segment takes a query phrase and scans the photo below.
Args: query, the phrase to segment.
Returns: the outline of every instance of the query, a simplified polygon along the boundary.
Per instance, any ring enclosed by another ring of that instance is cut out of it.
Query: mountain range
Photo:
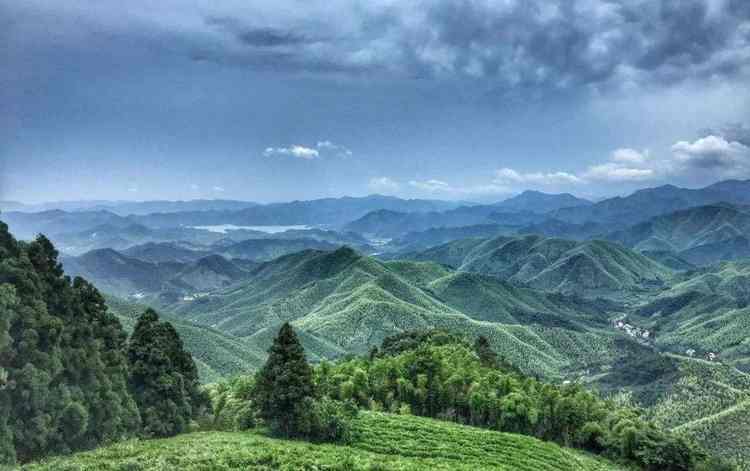
[[[420,252],[402,255],[402,258],[440,263],[459,270],[496,276],[502,279],[540,289],[592,295],[596,293],[648,289],[662,286],[671,275],[671,270],[649,258],[615,243],[597,240],[583,242],[532,235],[522,236],[502,236],[490,239],[464,239],[451,242]]]

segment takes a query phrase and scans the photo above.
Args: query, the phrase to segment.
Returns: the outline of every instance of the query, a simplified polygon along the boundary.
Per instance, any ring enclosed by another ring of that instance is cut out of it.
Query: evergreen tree
[[[191,355],[185,351],[181,340],[170,322],[160,322],[157,313],[148,308],[139,318],[129,342],[127,355],[130,367],[130,386],[139,408],[143,424],[143,435],[150,437],[165,437],[175,435],[185,430],[192,419],[197,418],[203,411],[207,404],[207,398],[199,389],[197,369]]]
[[[258,408],[260,416],[268,422],[274,432],[287,437],[300,435],[301,431],[300,424],[305,412],[302,408],[306,398],[314,398],[314,388],[311,369],[305,358],[304,350],[295,333],[289,323],[285,323],[281,328],[270,349],[268,359],[262,370],[257,375],[256,385],[254,393],[254,401]]]
[[[30,243],[17,242],[8,232],[5,224],[0,224],[0,462],[11,463],[16,459],[23,462],[53,453],[63,453],[92,447],[104,441],[119,439],[136,433],[139,425],[138,411],[127,389],[127,370],[122,350],[125,334],[116,318],[108,312],[99,293],[81,278],[72,282],[64,274],[56,251],[50,241],[43,236]]]
[[[480,360],[481,365],[485,367],[496,368],[499,366],[498,356],[492,348],[487,337],[481,335],[475,340],[474,349]]]
[[[15,450],[13,442],[13,435],[8,422],[10,417],[11,407],[9,395],[7,390],[10,385],[8,382],[8,371],[0,365],[0,464],[5,463],[15,463]],[[14,311],[16,304],[15,291],[11,285],[4,284],[0,286],[0,359],[4,358],[10,353],[9,350],[11,339],[9,331],[11,323],[14,317]]]

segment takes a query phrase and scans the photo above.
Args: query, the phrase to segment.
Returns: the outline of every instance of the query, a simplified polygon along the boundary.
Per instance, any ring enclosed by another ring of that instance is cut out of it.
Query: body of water
[[[224,234],[228,231],[241,230],[257,231],[272,234],[283,232],[290,230],[307,230],[312,228],[306,225],[292,225],[286,226],[278,225],[256,226],[241,226],[230,224],[223,224],[221,225],[195,226],[192,228],[206,230],[212,232],[220,233]]]

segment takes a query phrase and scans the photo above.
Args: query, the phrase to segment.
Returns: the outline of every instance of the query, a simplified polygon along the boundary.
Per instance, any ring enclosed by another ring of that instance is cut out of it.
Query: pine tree
[[[207,404],[207,398],[200,390],[196,366],[190,354],[184,350],[184,346],[175,329],[169,322],[160,322],[157,313],[148,308],[138,320],[128,345],[128,359],[130,367],[130,386],[139,408],[143,424],[143,435],[150,437],[165,437],[175,435],[185,430],[190,422],[200,415]]]
[[[294,331],[289,323],[285,323],[281,328],[270,349],[268,360],[257,376],[254,394],[254,401],[259,410],[259,414],[271,427],[274,432],[287,437],[300,435],[300,422],[304,411],[301,410],[306,398],[314,398],[314,388],[311,369],[305,358],[305,352]]]

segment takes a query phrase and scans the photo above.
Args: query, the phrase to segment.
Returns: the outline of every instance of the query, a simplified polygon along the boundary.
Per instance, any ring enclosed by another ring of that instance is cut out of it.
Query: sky
[[[131,200],[217,198],[265,202],[377,193],[408,197],[485,201],[500,200],[526,189],[599,198],[668,183],[696,188],[726,178],[750,178],[750,3],[746,0],[400,0],[273,0],[119,0],[0,0],[0,199],[32,202],[87,199]]]

